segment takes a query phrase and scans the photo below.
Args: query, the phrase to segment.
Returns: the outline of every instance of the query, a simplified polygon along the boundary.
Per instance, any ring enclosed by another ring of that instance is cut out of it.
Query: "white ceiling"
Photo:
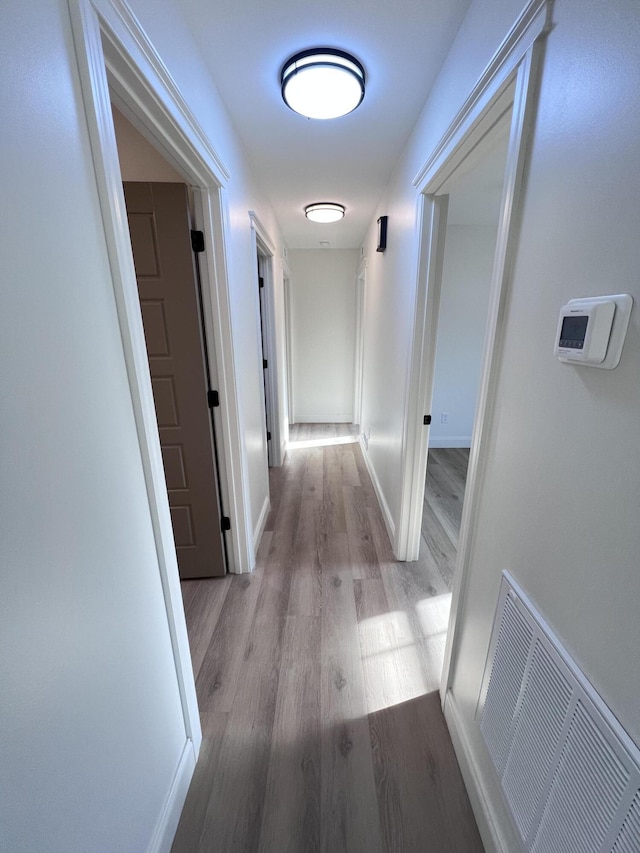
[[[321,241],[329,241],[332,248],[356,248],[362,243],[367,227],[471,0],[276,0],[177,0],[209,67],[257,177],[274,208],[289,248],[318,248]],[[366,96],[361,106],[348,116],[328,121],[310,121],[290,111],[280,97],[279,72],[287,58],[300,50],[317,46],[330,46],[349,51],[363,63],[367,77]],[[344,220],[334,225],[316,225],[305,220],[303,206],[314,201],[338,201],[348,208]]]

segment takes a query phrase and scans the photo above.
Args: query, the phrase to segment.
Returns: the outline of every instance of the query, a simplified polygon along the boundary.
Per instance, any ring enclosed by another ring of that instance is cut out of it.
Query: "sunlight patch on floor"
[[[316,438],[301,440],[289,441],[287,445],[288,450],[307,449],[307,448],[320,447],[355,443],[359,440],[357,436],[339,436],[341,437],[320,438]]]
[[[422,637],[429,638],[446,634],[448,626],[451,603],[451,593],[444,594],[424,599],[416,603],[415,608],[422,631]]]
[[[370,713],[410,700],[429,692],[429,686],[426,682],[421,661],[408,617],[404,612],[395,611],[366,619],[359,624],[359,635],[368,711]]]

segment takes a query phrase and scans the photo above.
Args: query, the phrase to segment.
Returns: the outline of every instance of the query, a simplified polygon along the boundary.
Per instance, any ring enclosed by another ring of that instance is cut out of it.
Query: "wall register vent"
[[[640,850],[640,752],[510,576],[504,573],[478,710],[481,731],[524,850],[536,853],[636,853]]]

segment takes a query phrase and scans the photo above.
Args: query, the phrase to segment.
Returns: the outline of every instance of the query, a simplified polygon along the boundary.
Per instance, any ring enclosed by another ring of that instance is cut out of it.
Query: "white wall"
[[[0,728],[0,849],[14,851],[145,850],[175,771],[186,737],[140,457],[79,89],[66,3],[40,2],[31,6],[28,17],[19,2],[4,6],[0,38],[2,141],[3,224],[0,233],[3,268],[2,308],[0,312],[2,476],[0,621],[2,721]],[[29,223],[31,250],[25,247],[25,222]]]
[[[0,32],[0,76],[2,223],[0,234],[3,280],[0,319],[0,480],[0,564],[3,568],[0,601],[0,690],[2,713],[0,734],[0,848],[13,853],[146,850],[167,797],[186,738],[146,492],[74,52],[66,0],[32,0],[27,14],[23,3],[11,0],[3,5]],[[159,15],[153,3],[135,2],[135,10],[233,175],[227,190],[236,364],[242,376],[241,393],[246,472],[251,491],[251,519],[256,520],[267,495],[266,453],[262,436],[261,395],[255,305],[255,259],[252,255],[248,211],[256,209],[278,243],[276,224],[253,179],[194,44],[168,0]]]
[[[351,422],[353,416],[356,279],[359,255],[358,250],[290,250],[289,256],[292,278],[291,282],[293,391],[294,409],[292,422]]]
[[[122,181],[161,182],[168,182],[187,183],[184,179],[145,138],[117,108],[112,107],[113,120],[117,143]]]
[[[470,447],[480,375],[490,288],[497,233],[497,227],[470,225],[449,225],[447,229],[439,316],[433,398],[431,407],[432,423],[429,434],[429,446],[434,448],[451,447]],[[441,423],[442,412],[448,413],[448,424]]]
[[[472,546],[469,588],[459,626],[460,645],[454,661],[452,696],[460,711],[463,731],[489,803],[496,809],[498,823],[508,834],[508,822],[500,806],[474,716],[502,569],[508,568],[527,591],[636,743],[640,743],[640,718],[637,687],[640,682],[640,623],[637,612],[640,590],[637,556],[640,551],[640,454],[638,448],[640,349],[640,243],[637,238],[640,225],[640,107],[636,83],[640,70],[640,17],[636,0],[616,0],[585,5],[577,0],[556,0],[546,51],[535,126],[532,139],[523,215],[507,312],[507,333],[498,368],[497,404],[480,503],[479,534]],[[383,259],[370,264],[367,336],[378,358],[367,366],[364,405],[372,424],[370,457],[393,511],[397,514],[401,429],[395,410],[405,391],[392,379],[405,369],[415,282],[414,192],[410,181],[426,159],[521,10],[521,0],[476,0],[463,24],[378,213],[389,213],[389,248]],[[627,291],[636,301],[621,365],[613,372],[563,365],[552,355],[558,308],[573,296]],[[375,230],[373,222],[366,243],[370,259]],[[393,342],[384,332],[394,330]]]

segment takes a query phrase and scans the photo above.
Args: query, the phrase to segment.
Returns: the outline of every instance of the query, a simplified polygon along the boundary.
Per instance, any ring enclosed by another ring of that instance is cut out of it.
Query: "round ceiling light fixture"
[[[327,202],[319,202],[308,205],[304,208],[305,216],[312,221],[322,223],[330,223],[338,221],[344,217],[345,213],[345,208],[342,204]]]
[[[321,119],[332,119],[348,114],[357,108],[364,98],[365,88],[365,72],[360,62],[348,53],[332,48],[316,48],[303,51],[289,58],[283,67],[281,74],[281,92],[284,101],[292,110],[308,118]]]

